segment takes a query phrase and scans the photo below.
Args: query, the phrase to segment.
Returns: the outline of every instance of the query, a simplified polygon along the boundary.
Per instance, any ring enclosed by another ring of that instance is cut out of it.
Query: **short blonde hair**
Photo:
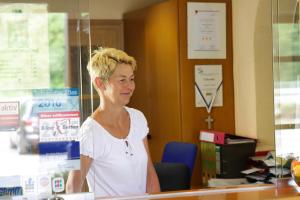
[[[102,81],[107,81],[113,73],[115,70],[118,64],[128,64],[132,66],[133,71],[137,70],[136,60],[123,51],[113,48],[99,48],[93,52],[92,57],[87,66],[90,76],[94,84],[95,77],[99,77]]]

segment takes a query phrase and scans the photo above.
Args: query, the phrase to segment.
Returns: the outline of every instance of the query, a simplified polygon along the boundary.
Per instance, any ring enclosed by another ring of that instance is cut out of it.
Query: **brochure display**
[[[59,169],[61,171],[66,170],[79,169],[80,165],[78,136],[80,125],[79,98],[79,92],[78,88],[72,88],[70,89],[45,89],[33,90],[33,110],[37,113],[39,124],[39,149],[41,169],[46,172],[52,171],[54,172]]]

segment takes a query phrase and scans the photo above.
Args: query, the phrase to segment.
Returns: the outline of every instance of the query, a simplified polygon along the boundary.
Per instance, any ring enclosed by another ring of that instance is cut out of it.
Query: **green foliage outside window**
[[[49,50],[50,72],[50,80],[51,88],[64,88],[65,86],[66,67],[67,63],[66,53],[66,44],[65,40],[66,36],[65,35],[66,31],[65,31],[67,26],[66,19],[64,14],[54,13],[50,14],[49,13],[48,19],[49,41]]]

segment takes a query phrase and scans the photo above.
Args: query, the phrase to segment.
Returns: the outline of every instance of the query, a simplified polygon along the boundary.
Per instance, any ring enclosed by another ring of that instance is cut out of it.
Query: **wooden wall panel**
[[[178,23],[177,0],[168,1],[134,12],[129,13],[124,16],[124,32],[125,50],[136,58],[138,63],[138,69],[136,73],[136,91],[131,101],[131,105],[143,111],[147,117],[150,129],[151,137],[149,141],[151,153],[154,161],[160,161],[162,154],[163,148],[168,141],[181,141],[181,135],[180,130],[181,128],[180,117],[179,78],[179,64],[178,60],[179,54],[178,45]]]
[[[69,46],[76,46],[80,45],[82,46],[89,45],[90,42],[92,46],[101,47],[99,46],[106,47],[112,47],[120,49],[124,48],[123,20],[90,20],[88,25],[84,20],[80,21],[80,25],[78,25],[78,20],[69,20],[69,27],[68,31],[69,35]],[[90,29],[90,38],[86,32],[89,31],[86,29]],[[79,26],[82,32],[79,34],[78,30]]]
[[[119,49],[124,49],[123,28],[123,21],[121,20],[91,20],[90,24],[91,32],[91,42],[92,46],[103,47],[113,47]]]
[[[207,116],[207,112],[205,108],[196,108],[195,106],[194,65],[207,65],[211,64],[214,65],[218,64],[222,65],[223,77],[223,107],[213,107],[212,110],[211,115],[214,120],[213,127],[214,130],[224,131],[234,133],[235,131],[234,108],[234,96],[233,73],[232,26],[232,21],[231,0],[212,0],[208,2],[226,2],[226,29],[227,59],[187,59],[187,0],[179,0],[179,21],[180,55],[180,73],[181,77],[180,81],[181,89],[181,94],[182,128],[181,132],[182,132],[183,141],[195,143],[199,143],[199,130],[203,129],[207,129],[207,123],[204,121]],[[200,170],[200,153],[199,151],[194,172],[193,185],[199,185],[201,181],[198,177],[201,177]],[[189,2],[207,2],[209,1],[197,0],[193,0]]]
[[[198,133],[200,129],[207,129],[207,124],[204,120],[207,116],[206,108],[196,108],[195,106],[194,65],[207,65],[211,64],[214,65],[218,64],[222,65],[223,77],[224,82],[223,85],[223,107],[213,107],[211,115],[214,118],[213,129],[223,131],[234,133],[235,129],[234,122],[234,97],[233,76],[232,39],[231,0],[208,1],[211,2],[226,2],[227,11],[226,12],[227,42],[226,40],[227,48],[227,59],[187,59],[187,0],[179,0],[179,18],[180,48],[180,61],[181,89],[182,111],[182,124],[183,140],[193,142],[197,141],[198,137]],[[199,0],[194,2],[205,2]]]

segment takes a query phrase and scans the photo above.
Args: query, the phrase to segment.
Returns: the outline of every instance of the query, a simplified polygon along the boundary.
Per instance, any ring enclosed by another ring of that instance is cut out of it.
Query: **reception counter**
[[[288,179],[278,179],[275,184],[249,185],[245,185],[230,187],[215,188],[205,189],[197,189],[184,191],[172,192],[165,192],[156,194],[152,194],[140,196],[136,196],[112,198],[103,198],[106,199],[119,200],[150,199],[179,200],[253,200],[276,199],[288,200],[291,199],[300,199],[300,187],[298,188],[292,180]],[[103,199],[102,197],[97,199]]]

